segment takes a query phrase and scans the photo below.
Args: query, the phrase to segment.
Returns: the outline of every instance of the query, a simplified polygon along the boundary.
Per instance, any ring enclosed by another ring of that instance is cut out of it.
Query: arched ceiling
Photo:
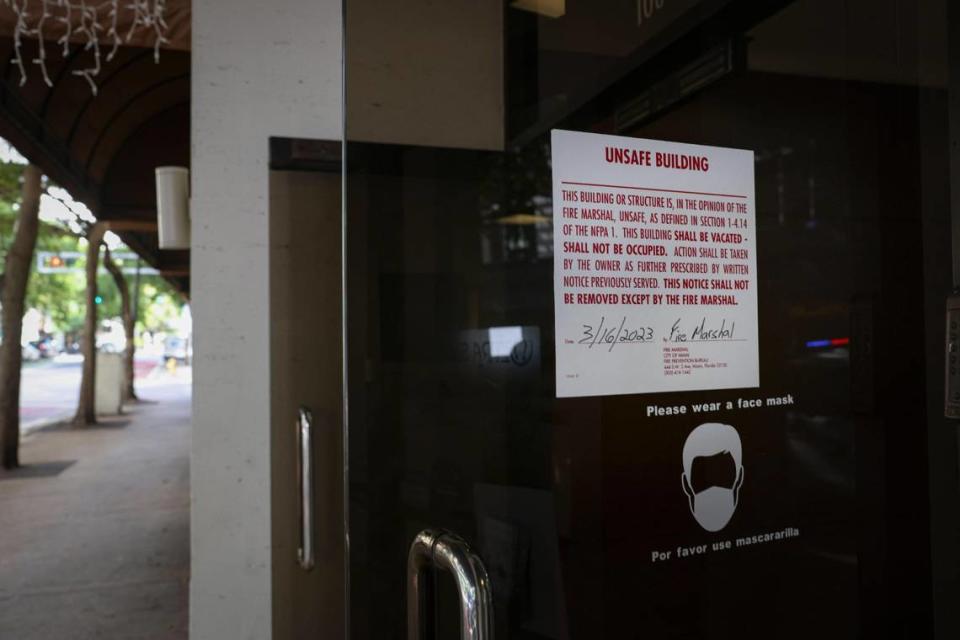
[[[168,39],[156,64],[151,41],[145,37],[135,46],[121,46],[111,61],[104,60],[110,47],[103,45],[96,97],[85,79],[73,72],[95,65],[93,53],[80,42],[70,43],[66,57],[55,42],[46,42],[46,65],[52,86],[46,85],[39,67],[31,62],[38,57],[37,40],[21,39],[21,58],[26,61],[27,79],[22,86],[6,6],[0,8],[0,134],[50,177],[90,207],[99,220],[107,220],[125,242],[185,293],[189,292],[189,251],[161,250],[157,247],[154,168],[163,165],[189,166],[190,94],[189,0],[168,0]]]

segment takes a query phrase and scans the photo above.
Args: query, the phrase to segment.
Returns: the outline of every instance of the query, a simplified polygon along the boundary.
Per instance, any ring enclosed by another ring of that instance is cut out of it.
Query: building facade
[[[191,289],[195,337],[192,482],[191,632],[195,638],[400,638],[414,625],[446,638],[466,628],[477,638],[952,638],[958,633],[958,393],[956,350],[958,266],[957,42],[960,14],[945,0],[764,0],[425,2],[199,0],[193,4],[191,56]]]

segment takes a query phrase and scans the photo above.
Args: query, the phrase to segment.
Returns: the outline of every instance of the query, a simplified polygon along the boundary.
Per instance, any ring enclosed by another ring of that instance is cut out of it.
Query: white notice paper
[[[552,132],[554,230],[557,397],[569,397],[759,387],[754,162],[753,151],[556,130]]]

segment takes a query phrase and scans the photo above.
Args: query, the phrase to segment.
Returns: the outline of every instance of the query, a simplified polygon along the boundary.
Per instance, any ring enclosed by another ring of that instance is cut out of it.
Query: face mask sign
[[[742,448],[738,432],[732,426],[716,423],[707,423],[699,426],[689,434],[683,448],[683,474],[681,480],[682,488],[688,499],[690,511],[697,523],[707,532],[718,532],[728,525],[737,507],[739,499],[739,491],[743,484],[744,472],[742,461]],[[735,468],[735,479],[732,487],[712,486],[697,492],[693,490],[691,479],[695,458],[714,456],[719,454],[728,454]]]

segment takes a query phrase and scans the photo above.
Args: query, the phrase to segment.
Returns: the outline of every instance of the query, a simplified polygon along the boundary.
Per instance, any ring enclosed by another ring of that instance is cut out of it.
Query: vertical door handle
[[[305,570],[310,570],[314,565],[314,532],[312,439],[313,419],[311,412],[302,406],[299,410],[296,425],[297,466],[300,528],[300,545],[298,549],[298,564]]]
[[[434,618],[430,609],[432,602],[429,573],[434,567],[449,571],[453,576],[458,592],[460,604],[461,640],[492,640],[494,636],[492,590],[486,570],[481,559],[470,548],[464,540],[447,531],[426,529],[414,538],[408,553],[407,576],[408,640],[422,640],[425,636],[424,621],[432,622]]]

